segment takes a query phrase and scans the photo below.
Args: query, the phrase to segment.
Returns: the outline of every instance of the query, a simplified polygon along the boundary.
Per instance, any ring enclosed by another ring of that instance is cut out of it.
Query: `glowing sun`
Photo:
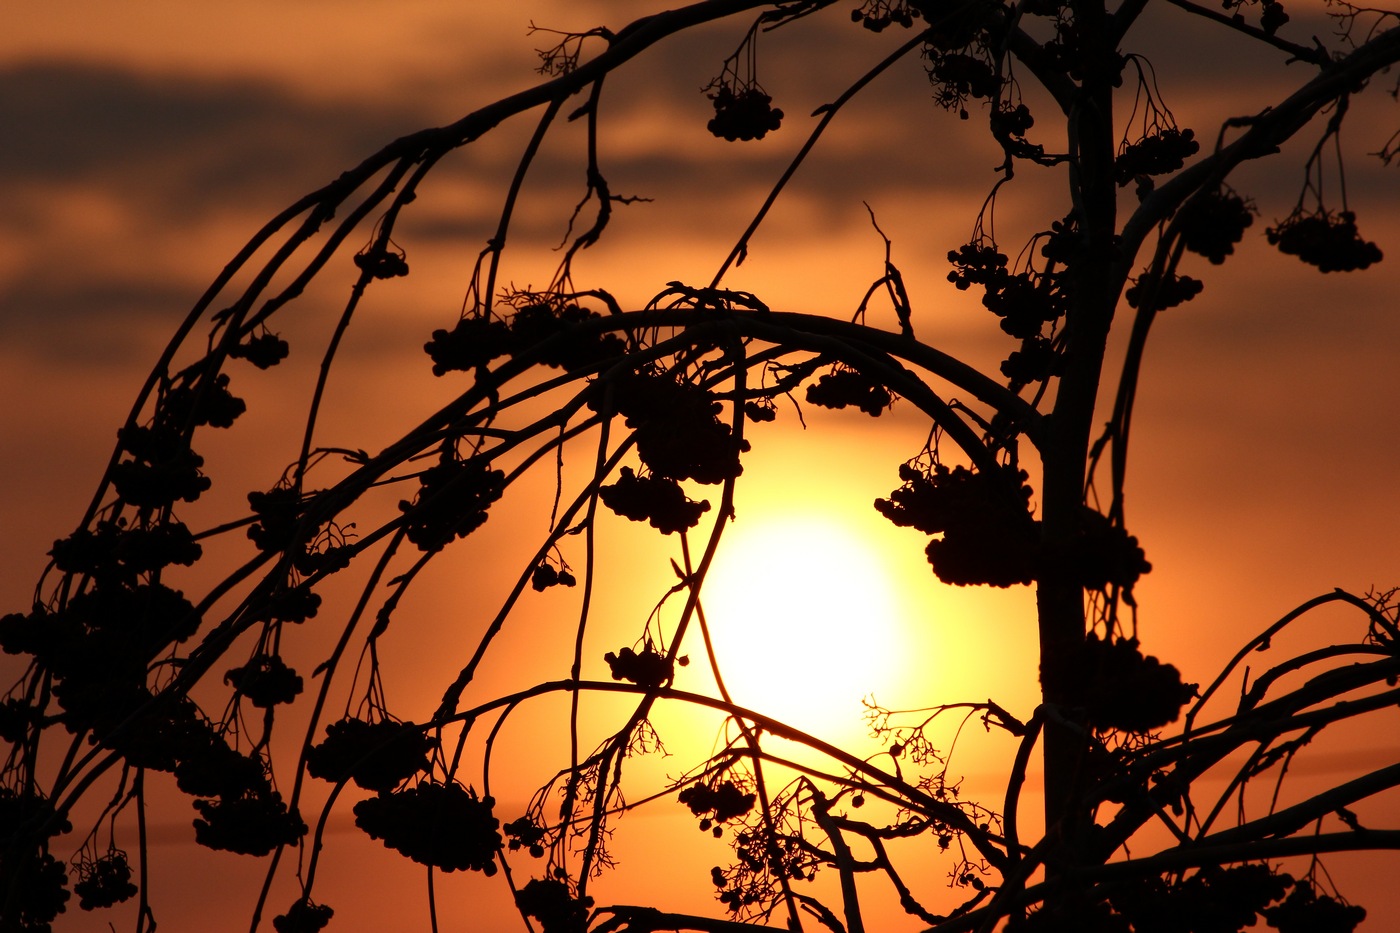
[[[895,580],[855,524],[836,515],[755,516],[737,522],[726,533],[701,595],[722,675],[734,702],[825,737],[862,728],[861,698],[880,691],[900,666]]]

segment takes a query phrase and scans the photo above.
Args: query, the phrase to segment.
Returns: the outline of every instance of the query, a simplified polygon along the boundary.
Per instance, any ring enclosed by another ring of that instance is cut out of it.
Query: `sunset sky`
[[[273,214],[405,132],[443,124],[537,80],[535,48],[551,41],[528,28],[618,27],[657,5],[636,0],[445,4],[434,0],[244,0],[238,3],[76,1],[27,5],[0,37],[0,576],[0,613],[28,608],[49,547],[81,518],[139,386],[174,328],[227,260]],[[1359,593],[1400,584],[1400,399],[1395,360],[1400,341],[1400,169],[1369,158],[1400,125],[1400,105],[1378,92],[1355,104],[1345,132],[1347,193],[1361,229],[1389,258],[1360,274],[1325,275],[1266,246],[1263,229],[1291,210],[1316,126],[1269,163],[1245,168],[1233,183],[1260,211],[1235,257],[1217,269],[1198,257],[1184,270],[1206,281],[1203,296],[1158,318],[1139,393],[1127,498],[1128,523],[1154,568],[1137,588],[1143,645],[1196,681],[1207,681],[1243,641],[1305,599],[1339,586]],[[947,588],[930,574],[919,533],[890,526],[869,505],[898,485],[897,465],[920,450],[928,424],[907,405],[874,422],[857,413],[809,412],[753,428],[729,563],[716,570],[714,610],[780,594],[722,638],[743,646],[765,614],[810,619],[826,604],[838,622],[800,625],[765,649],[732,648],[741,691],[804,715],[798,685],[764,695],[765,676],[782,663],[817,671],[816,696],[842,699],[812,724],[857,740],[860,695],[908,706],[992,697],[1025,717],[1037,701],[1032,592]],[[884,245],[868,221],[873,210],[910,285],[919,337],[992,370],[1013,346],[973,298],[948,286],[945,253],[966,240],[998,161],[981,125],[937,109],[915,58],[883,77],[837,120],[727,284],[758,292],[771,307],[848,317],[882,266]],[[759,79],[787,115],[781,131],[747,146],[711,137],[704,88],[742,36],[749,19],[720,24],[646,54],[607,84],[601,163],[616,193],[655,199],[620,209],[603,243],[578,260],[576,282],[607,287],[633,308],[674,280],[706,283],[814,122],[809,115],[906,37],[900,30],[872,36],[835,11],[760,39]],[[457,391],[432,378],[422,342],[456,320],[474,259],[495,224],[502,188],[535,121],[527,114],[441,164],[401,229],[413,276],[377,297],[347,347],[324,427],[325,442],[373,451]],[[1124,46],[1149,56],[1177,121],[1211,141],[1223,117],[1255,113],[1305,80],[1303,67],[1222,36],[1161,5]],[[230,509],[293,458],[310,372],[353,278],[347,262],[331,266],[288,325],[298,370],[262,384],[242,369],[251,422],[208,444],[209,471]],[[584,191],[582,131],[569,125],[543,154],[515,227],[506,274],[518,286],[547,284],[571,208]],[[657,831],[624,844],[620,899],[675,884],[684,908],[714,912],[707,868],[725,858],[675,803],[661,803]],[[634,637],[669,584],[675,540],[622,526],[608,542],[635,575],[602,596],[611,631]],[[393,866],[353,831],[333,840],[374,862],[375,894],[341,861],[336,929],[366,929],[345,920],[394,916],[393,899],[422,901],[419,866]],[[516,553],[480,547],[423,583],[418,609],[455,620],[500,589]],[[999,200],[998,231],[1008,253],[1066,212],[1059,174],[1024,171]],[[408,634],[391,691],[430,703],[460,664],[447,623]],[[1360,880],[1341,889],[1371,911],[1370,930],[1400,928],[1400,905],[1374,892],[1382,867],[1338,858]],[[1320,771],[1397,758],[1400,729],[1317,759]],[[1288,36],[1330,35],[1318,3],[1293,4]],[[180,862],[192,889],[206,871],[243,872],[225,855]],[[535,645],[524,639],[502,681],[533,675]],[[168,894],[161,925],[192,929],[177,895]],[[456,877],[454,891],[485,884],[487,910],[500,910],[499,884]],[[96,916],[71,910],[57,930],[93,930]],[[843,684],[822,666],[843,663],[871,682]],[[239,901],[227,926],[202,916],[199,929],[245,929]],[[167,840],[189,837],[184,809],[170,818]],[[475,892],[450,901],[449,916],[470,915]],[[984,756],[968,767],[974,786],[998,760]],[[520,521],[536,542],[546,531],[541,514]],[[564,677],[567,662],[533,678]],[[795,638],[811,655],[786,654]]]

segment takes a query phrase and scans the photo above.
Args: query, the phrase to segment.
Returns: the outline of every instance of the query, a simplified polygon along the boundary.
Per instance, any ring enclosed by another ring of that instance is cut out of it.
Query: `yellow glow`
[[[897,672],[900,647],[896,584],[856,525],[830,513],[805,516],[752,515],[752,521],[738,520],[726,535],[703,591],[703,602],[721,672],[734,702],[826,737],[863,730],[861,698],[879,690]]]

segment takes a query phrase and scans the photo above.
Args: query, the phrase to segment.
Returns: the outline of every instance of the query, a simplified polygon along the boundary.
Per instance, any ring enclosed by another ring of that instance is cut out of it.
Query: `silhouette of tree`
[[[1314,142],[1297,205],[1267,226],[1267,242],[1324,272],[1362,270],[1381,259],[1345,196],[1338,141],[1350,104],[1400,60],[1400,14],[1333,1],[1330,42],[1292,39],[1281,0],[1162,3],[1287,61],[1290,87],[1207,133],[1177,124],[1149,60],[1129,51],[1148,0],[967,0],[703,0],[610,29],[555,35],[541,57],[542,82],[446,125],[404,136],[279,214],[250,240],[198,301],[145,382],[82,525],[55,545],[32,607],[0,618],[0,646],[29,665],[0,705],[0,735],[9,745],[0,793],[4,930],[46,930],[63,910],[129,905],[138,931],[156,929],[145,814],[163,794],[191,797],[198,844],[267,860],[267,880],[249,915],[283,933],[315,931],[337,921],[315,885],[329,815],[348,810],[364,832],[433,872],[500,873],[532,930],[738,931],[771,925],[862,932],[862,876],[884,878],[914,923],[952,931],[1239,931],[1260,920],[1279,931],[1352,930],[1365,914],[1334,892],[1317,856],[1400,846],[1400,830],[1364,826],[1352,808],[1400,783],[1397,763],[1282,803],[1245,807],[1247,785],[1279,785],[1302,748],[1323,731],[1383,714],[1400,700],[1400,602],[1393,591],[1324,594],[1262,629],[1209,685],[1190,685],[1139,642],[1133,587],[1150,568],[1125,511],[1128,443],[1143,351],[1156,315],[1201,293],[1206,266],[1226,263],[1258,212],[1229,179],[1299,134]],[[917,410],[930,430],[875,507],[892,522],[925,533],[932,572],[952,585],[1035,588],[1042,704],[1020,716],[990,700],[906,713],[871,706],[869,723],[884,750],[866,757],[731,702],[708,640],[703,585],[730,517],[754,426],[788,415],[786,401],[880,417],[895,404]],[[860,306],[790,310],[725,285],[776,200],[844,106],[893,65],[920,61],[936,102],[996,141],[999,174],[965,244],[949,244],[950,286],[978,295],[1008,340],[1000,372],[985,373],[926,342],[890,245]],[[645,51],[708,23],[740,18],[737,47],[707,88],[711,133],[740,146],[795,127],[758,81],[759,43],[781,43],[790,23],[820,15],[904,40],[817,112],[809,137],[708,282],[671,281],[640,308],[576,278],[574,264],[632,198],[614,192],[597,153],[605,80]],[[447,400],[376,451],[325,445],[318,421],[338,350],[366,295],[411,272],[395,235],[429,173],[448,155],[530,112],[539,117],[502,196],[499,225],[478,256],[460,315],[424,337]],[[390,629],[442,624],[408,597],[426,569],[470,537],[524,533],[491,521],[499,501],[551,489],[547,527],[483,629],[461,633],[459,667],[426,717],[389,706],[379,643]],[[300,450],[281,476],[257,477],[243,514],[194,531],[184,519],[212,489],[200,448],[246,413],[239,390],[288,356],[297,300],[313,281],[350,277],[350,289],[309,395]],[[709,878],[719,903],[711,918],[596,900],[591,893],[628,810],[672,796],[733,851]],[[565,119],[587,127],[586,188],[547,286],[508,287],[501,264],[538,153]],[[675,583],[630,643],[585,653],[607,567],[596,550],[596,529],[622,519],[649,524],[674,555]],[[531,752],[555,771],[521,812],[500,812],[497,745],[505,723],[550,696],[566,700],[559,744]],[[568,629],[535,634],[535,645],[563,645],[564,670],[530,669],[531,687],[498,689],[490,672],[522,661],[498,645],[517,626],[530,592],[561,586],[580,594]],[[1015,737],[1003,797],[963,800],[937,727],[960,717]],[[724,740],[660,786],[628,785],[635,760],[663,747],[651,717],[665,704],[712,710]],[[1039,170],[1062,186],[1063,204],[1023,246],[997,240],[991,214],[1016,177]],[[1225,689],[1296,620],[1331,602],[1355,609],[1355,623],[1327,645],[1271,661],[1229,700]],[[909,877],[909,864],[945,859],[962,903],[940,915]],[[1033,755],[1043,758],[1046,832],[1035,839],[1020,799]],[[595,747],[582,708],[597,695],[619,699]],[[680,665],[712,666],[715,696],[684,689]],[[1114,325],[1126,332],[1122,371],[1105,373]],[[321,646],[312,671],[290,664],[308,642]],[[888,299],[895,328],[866,321]],[[1280,860],[1301,855],[1306,872],[1286,874]],[[291,876],[299,895],[273,901]]]

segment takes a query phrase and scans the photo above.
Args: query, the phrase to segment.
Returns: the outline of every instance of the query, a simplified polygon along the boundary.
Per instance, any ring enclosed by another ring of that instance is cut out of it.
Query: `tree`
[[[1176,122],[1149,59],[1130,50],[1149,4],[889,2],[706,0],[610,30],[551,35],[539,84],[441,127],[405,136],[277,215],[225,268],[186,319],[143,387],[82,525],[56,544],[33,606],[0,619],[0,646],[29,665],[3,702],[5,928],[47,929],[75,895],[85,910],[132,902],[138,930],[156,926],[145,818],[176,792],[192,799],[200,845],[267,860],[266,882],[249,915],[285,933],[334,923],[315,886],[329,814],[350,811],[362,832],[428,869],[430,901],[436,872],[502,873],[523,916],[543,930],[740,930],[768,924],[863,931],[873,876],[889,884],[912,923],[953,930],[1241,930],[1260,918],[1279,930],[1355,928],[1363,913],[1337,896],[1314,857],[1295,878],[1280,859],[1398,846],[1400,832],[1365,825],[1354,809],[1400,783],[1396,764],[1287,800],[1271,792],[1310,740],[1395,706],[1400,616],[1394,591],[1324,594],[1262,629],[1211,683],[1191,685],[1139,641],[1134,587],[1151,566],[1127,522],[1127,448],[1146,342],[1156,316],[1200,294],[1202,269],[1227,262],[1259,211],[1229,180],[1299,135],[1312,140],[1298,203],[1264,232],[1269,243],[1325,273],[1362,270],[1381,260],[1341,188],[1340,133],[1352,102],[1400,58],[1396,14],[1336,4],[1334,41],[1296,42],[1279,0],[1227,5],[1223,13],[1178,0],[1169,7],[1291,62],[1292,87],[1206,135]],[[928,441],[892,473],[879,513],[924,535],[931,572],[955,586],[1034,587],[1042,703],[1028,712],[981,700],[906,713],[870,706],[882,752],[858,754],[731,701],[710,646],[703,593],[754,437],[788,401],[878,419],[897,405],[925,421]],[[920,61],[936,102],[994,141],[999,173],[965,243],[949,245],[949,291],[975,294],[1006,336],[1005,359],[987,373],[926,340],[893,244],[870,213],[886,254],[859,306],[792,310],[726,284],[777,200],[842,110],[889,69]],[[816,112],[809,138],[708,282],[669,281],[637,308],[575,268],[632,197],[611,187],[598,144],[607,131],[604,85],[641,53],[709,23],[742,17],[736,48],[707,89],[713,135],[744,146],[793,124],[758,81],[759,52],[808,20],[851,16],[851,28],[889,35],[882,59]],[[368,301],[411,271],[401,233],[441,161],[528,112],[539,116],[503,194],[499,225],[478,256],[461,313],[424,337],[444,400],[384,444],[324,440],[322,405],[342,342]],[[412,601],[417,583],[477,541],[507,532],[495,514],[521,497],[544,528],[427,711],[393,707],[382,655],[391,632],[439,624]],[[303,435],[284,472],[257,477],[238,518],[200,509],[218,496],[199,450],[251,412],[238,391],[287,357],[298,299],[317,282],[350,279],[350,289],[309,395]],[[711,876],[721,918],[593,898],[628,810],[672,796],[733,850]],[[584,128],[586,189],[546,286],[512,286],[502,264],[538,154],[570,121]],[[675,582],[625,643],[589,655],[605,574],[597,536],[622,520],[647,523],[667,545]],[[960,718],[1013,738],[1004,794],[991,802],[962,799],[941,728]],[[527,749],[550,772],[521,814],[496,805],[505,730],[551,698],[563,698],[562,726]],[[724,731],[714,751],[659,782],[638,761],[663,747],[653,720],[669,705],[711,710]],[[495,677],[532,594],[573,588],[577,613],[543,639],[525,687]],[[1277,660],[1225,698],[1249,651],[1266,649],[1304,615],[1334,602],[1356,612],[1351,631]],[[993,211],[1027,176],[1054,180],[1062,202],[1018,243],[996,235]],[[941,913],[907,878],[934,848],[947,863],[963,902]],[[1034,755],[1044,761],[1044,834],[1021,802]],[[681,668],[710,669],[713,694],[687,688]],[[1203,785],[1223,771],[1223,794]]]

